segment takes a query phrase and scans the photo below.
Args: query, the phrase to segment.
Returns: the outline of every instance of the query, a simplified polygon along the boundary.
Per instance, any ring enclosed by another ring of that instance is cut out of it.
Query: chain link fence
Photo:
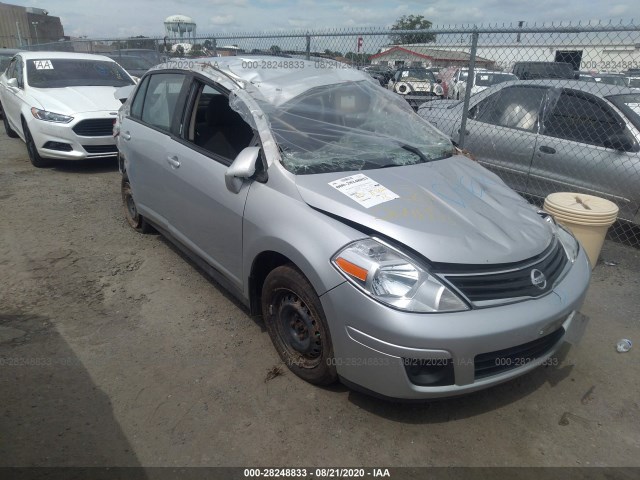
[[[521,23],[508,26],[438,28],[420,31],[362,30],[237,34],[202,36],[185,42],[167,37],[102,40],[80,40],[33,46],[33,50],[55,50],[107,53],[121,57],[146,55],[156,63],[168,57],[189,57],[243,55],[266,55],[312,59],[330,58],[365,71],[383,86],[404,97],[419,114],[430,121],[479,162],[497,174],[510,186],[538,204],[550,193],[560,191],[587,193],[613,201],[620,209],[619,220],[608,233],[612,239],[640,247],[640,26],[607,24],[526,26]]]

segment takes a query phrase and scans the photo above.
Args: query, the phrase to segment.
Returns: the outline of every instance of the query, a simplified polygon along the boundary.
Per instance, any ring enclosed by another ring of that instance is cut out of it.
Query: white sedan
[[[121,103],[113,94],[118,87],[135,84],[133,78],[110,58],[98,55],[62,52],[20,52],[13,57],[6,70],[0,77],[0,108],[4,111],[3,120],[6,133],[11,137],[20,137],[25,141],[31,162],[35,167],[46,167],[54,159],[80,160],[90,158],[117,157],[117,149],[112,132],[115,119]]]

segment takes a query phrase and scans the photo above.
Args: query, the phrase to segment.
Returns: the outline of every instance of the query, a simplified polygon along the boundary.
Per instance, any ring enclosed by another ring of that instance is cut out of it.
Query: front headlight
[[[540,209],[538,213],[543,219],[552,225],[555,234],[562,245],[569,260],[573,263],[577,257],[579,250],[579,242],[571,232],[564,226],[556,222],[552,215]]]
[[[332,259],[333,265],[351,282],[377,301],[400,310],[419,313],[436,312],[451,312],[468,310],[468,306],[455,294],[443,284],[423,266],[397,250],[372,238],[351,243],[338,252]]]
[[[556,223],[557,230],[556,231],[557,236],[564,248],[568,258],[572,263],[576,260],[579,250],[579,244],[577,240],[571,232],[567,228],[560,224]]]
[[[58,123],[68,123],[73,120],[73,117],[60,114],[38,109],[32,106],[31,111],[32,115],[37,119],[45,121],[53,122]]]
[[[439,96],[442,96],[444,92],[442,86],[438,84],[436,84],[434,88],[434,93]]]

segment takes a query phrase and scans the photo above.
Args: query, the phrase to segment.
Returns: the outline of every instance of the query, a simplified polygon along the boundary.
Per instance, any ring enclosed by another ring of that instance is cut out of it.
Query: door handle
[[[129,140],[131,139],[131,135],[127,132],[123,133],[120,135],[122,136],[124,140]]]
[[[167,161],[172,168],[176,168],[176,169],[180,167],[180,163],[177,157],[178,156],[169,156],[168,158],[167,156]]]
[[[555,154],[556,152],[556,150],[554,148],[546,146],[540,146],[539,149],[542,152],[548,154]]]

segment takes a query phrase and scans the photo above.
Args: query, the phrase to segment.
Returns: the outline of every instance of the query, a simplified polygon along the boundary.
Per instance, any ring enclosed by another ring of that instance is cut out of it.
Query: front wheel
[[[270,272],[264,283],[262,294],[262,311],[267,330],[274,345],[282,360],[293,373],[304,380],[316,385],[329,385],[337,381],[337,373],[333,360],[334,356],[329,329],[320,301],[315,291],[303,274],[292,265],[283,265]]]
[[[51,161],[47,159],[41,157],[38,152],[34,141],[25,121],[23,121],[22,125],[29,158],[33,166],[37,168],[42,168],[47,167],[51,165]]]

